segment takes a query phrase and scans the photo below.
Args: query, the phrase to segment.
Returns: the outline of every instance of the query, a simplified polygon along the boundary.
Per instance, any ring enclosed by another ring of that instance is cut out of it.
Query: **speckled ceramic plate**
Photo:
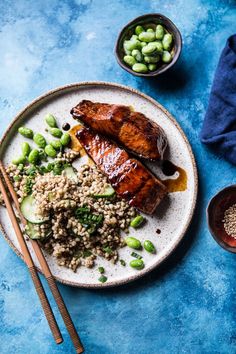
[[[136,111],[140,111],[155,121],[163,127],[167,135],[169,143],[169,157],[172,162],[186,170],[188,179],[187,188],[184,192],[171,193],[162,203],[152,217],[147,217],[148,221],[140,230],[131,230],[131,235],[138,238],[142,241],[149,239],[155,244],[157,251],[156,255],[149,254],[145,251],[141,251],[146,267],[140,271],[130,268],[128,264],[131,259],[129,247],[124,247],[119,251],[120,257],[128,263],[124,268],[119,262],[114,265],[105,260],[98,258],[96,264],[105,268],[108,281],[104,285],[98,282],[99,274],[96,267],[93,269],[79,268],[76,273],[63,267],[59,267],[52,256],[46,255],[50,267],[57,280],[65,284],[82,287],[103,287],[124,284],[140,277],[149,272],[160,264],[171,254],[183,237],[190,223],[195,207],[197,192],[197,174],[195,162],[189,143],[183,132],[173,117],[158,103],[153,99],[133,89],[116,84],[100,82],[90,82],[68,85],[51,91],[40,97],[27,106],[23,111],[18,114],[4,135],[0,147],[0,157],[7,165],[13,157],[19,154],[19,146],[24,138],[17,134],[18,126],[27,125],[35,131],[41,131],[45,133],[43,120],[46,113],[54,113],[60,125],[66,121],[72,125],[76,124],[70,116],[70,109],[83,99],[89,99],[93,101],[131,105]],[[22,258],[19,246],[10,223],[5,208],[0,207],[0,222],[4,236],[15,252]],[[153,163],[148,165],[159,177],[164,178],[157,164]],[[37,260],[32,251],[35,264],[39,267]],[[161,230],[160,234],[156,233],[157,229]]]

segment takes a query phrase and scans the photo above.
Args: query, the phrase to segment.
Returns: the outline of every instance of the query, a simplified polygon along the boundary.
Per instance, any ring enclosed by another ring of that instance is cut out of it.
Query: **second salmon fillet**
[[[107,176],[109,181],[119,196],[127,200],[130,204],[146,214],[153,214],[157,206],[165,196],[167,192],[166,188],[148,169],[144,167],[140,161],[130,157],[126,151],[117,146],[114,142],[110,141],[105,137],[94,132],[88,128],[83,128],[78,131],[76,135],[80,143],[102,172]]]

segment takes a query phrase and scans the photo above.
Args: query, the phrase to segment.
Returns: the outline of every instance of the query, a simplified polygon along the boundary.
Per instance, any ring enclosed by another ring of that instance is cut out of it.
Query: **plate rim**
[[[188,229],[191,223],[196,206],[198,190],[198,174],[196,161],[190,144],[185,134],[180,125],[168,110],[161,105],[158,101],[146,94],[136,89],[118,83],[101,81],[85,81],[81,82],[76,82],[58,87],[50,90],[34,99],[21,110],[15,116],[3,134],[0,140],[0,144],[1,146],[12,128],[17,122],[28,110],[32,109],[43,100],[61,92],[71,89],[79,89],[84,86],[104,86],[112,88],[118,88],[135,94],[147,100],[163,112],[176,127],[184,140],[190,156],[193,169],[194,181],[194,191],[190,214],[178,239],[173,244],[171,248],[156,262],[146,269],[145,268],[140,272],[130,276],[128,278],[108,283],[89,284],[62,279],[61,277],[53,275],[56,280],[62,284],[80,288],[92,288],[96,289],[101,288],[108,288],[123,285],[139,279],[152,271],[162,264],[174,251],[182,240]],[[17,249],[8,236],[0,220],[0,229],[4,238],[19,258],[20,257],[24,262],[24,258],[21,252]],[[37,267],[38,271],[43,274],[41,269]]]

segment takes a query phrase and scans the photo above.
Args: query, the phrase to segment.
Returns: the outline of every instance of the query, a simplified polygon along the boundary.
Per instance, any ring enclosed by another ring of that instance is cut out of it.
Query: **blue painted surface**
[[[157,99],[176,117],[191,142],[198,165],[200,181],[199,199],[193,223],[182,244],[164,266],[137,282],[121,288],[99,291],[75,289],[59,285],[88,353],[92,354],[207,353],[236,353],[236,326],[235,305],[236,283],[235,274],[236,258],[218,247],[209,234],[205,219],[205,208],[210,197],[219,189],[235,181],[235,168],[214,154],[200,143],[198,136],[208,99],[211,85],[218,58],[228,36],[235,32],[236,12],[234,0],[204,0],[149,1],[131,0],[97,0],[37,1],[17,0],[13,1],[1,0],[0,9],[0,106],[1,110],[0,133],[4,131],[6,126],[17,112],[34,98],[52,88],[75,81],[100,80],[118,82],[138,89]],[[63,330],[64,344],[57,347],[53,341],[24,264],[17,257],[4,240],[0,237],[0,353],[39,354],[74,353],[67,332]],[[159,78],[151,80],[133,77],[117,65],[113,53],[116,36],[121,27],[134,17],[149,12],[160,12],[171,18],[182,32],[184,44],[181,58],[173,71]],[[59,314],[59,324],[62,324]]]

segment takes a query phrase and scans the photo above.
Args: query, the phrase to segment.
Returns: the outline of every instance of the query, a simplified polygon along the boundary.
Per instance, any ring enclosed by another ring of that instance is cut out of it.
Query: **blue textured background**
[[[212,80],[219,56],[227,38],[235,31],[236,16],[235,1],[217,0],[183,0],[169,1],[112,0],[36,1],[18,0],[12,1],[0,0],[0,133],[2,133],[15,114],[35,97],[52,88],[75,81],[100,80],[118,82],[138,89],[155,98],[175,116],[190,140],[198,163],[200,182],[199,198],[193,223],[182,244],[165,265],[140,281],[121,288],[99,291],[75,289],[59,285],[62,293],[79,331],[87,353],[91,354],[208,353],[236,353],[236,322],[235,307],[236,281],[235,276],[236,256],[228,253],[218,247],[209,234],[205,219],[205,208],[210,197],[222,187],[235,182],[235,168],[201,145],[198,136],[208,99]],[[0,237],[0,353],[39,354],[74,353],[68,334],[63,330],[65,341],[61,346],[55,346],[24,264],[17,257],[4,240]],[[113,49],[117,34],[121,27],[134,17],[149,12],[160,12],[171,18],[182,32],[184,45],[181,58],[172,72],[153,80],[133,77],[117,65],[113,53]],[[63,324],[58,314],[59,323]]]

